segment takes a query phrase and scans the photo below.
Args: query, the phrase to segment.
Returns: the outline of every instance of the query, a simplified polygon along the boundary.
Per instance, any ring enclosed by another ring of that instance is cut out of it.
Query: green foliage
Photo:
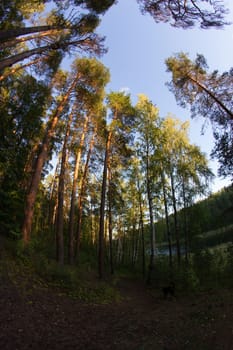
[[[212,156],[216,156],[220,164],[219,173],[222,176],[232,176],[233,163],[232,162],[232,125],[233,115],[232,92],[233,81],[232,68],[227,72],[220,74],[216,71],[209,73],[207,71],[208,67],[204,56],[198,54],[194,61],[190,60],[186,54],[182,53],[178,54],[166,60],[168,71],[172,73],[171,81],[168,85],[170,90],[174,93],[178,104],[183,107],[190,106],[192,118],[201,115],[211,121],[213,127],[215,140],[215,147],[212,152]]]
[[[46,105],[47,98],[49,93],[48,89],[45,85],[29,75],[23,75],[19,78],[5,82],[1,87],[3,102],[0,108],[2,126],[0,130],[0,183],[1,187],[0,220],[0,224],[5,233],[16,238],[21,229],[24,200],[28,182],[34,161],[35,153],[35,149],[43,131],[43,124],[42,119]]]
[[[96,0],[73,0],[74,4],[83,6],[83,7],[95,12],[99,14],[102,13],[103,13],[109,9],[116,1],[117,0],[100,0],[102,1]]]
[[[197,0],[193,0],[189,2],[179,0],[172,2],[168,0],[136,0],[140,4],[142,13],[149,13],[153,18],[157,22],[169,22],[172,26],[184,28],[184,29],[191,28],[196,25],[200,25],[201,28],[207,29],[211,27],[215,27],[219,28],[226,24],[224,17],[228,11],[225,8],[223,1],[214,0],[205,0],[205,2],[209,4],[207,5]]]

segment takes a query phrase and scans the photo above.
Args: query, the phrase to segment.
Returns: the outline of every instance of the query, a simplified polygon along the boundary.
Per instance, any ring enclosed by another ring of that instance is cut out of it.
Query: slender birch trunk
[[[149,145],[147,140],[146,162],[146,179],[147,193],[149,209],[150,225],[150,259],[148,273],[147,284],[151,283],[152,272],[154,268],[155,258],[155,229],[153,211],[153,202],[151,190],[151,180],[150,171],[149,150]]]
[[[174,177],[173,175],[172,168],[170,172],[170,176],[172,195],[172,202],[173,208],[174,214],[173,212],[174,218],[174,226],[175,230],[176,246],[177,256],[178,264],[180,264],[181,258],[180,243],[180,239],[178,227],[177,214],[176,200],[175,191]]]
[[[183,215],[184,229],[184,233],[185,255],[185,260],[187,266],[188,264],[188,249],[189,251],[188,236],[187,219],[187,205],[186,200],[185,187],[184,178],[182,178],[182,188],[183,206]]]
[[[145,244],[144,227],[143,211],[142,204],[142,195],[140,189],[139,179],[137,177],[138,200],[139,202],[139,211],[140,213],[139,226],[141,234],[142,252],[142,270],[143,278],[145,278],[146,267],[145,264]]]
[[[164,172],[162,169],[162,173],[161,175],[162,181],[163,197],[164,201],[165,213],[166,227],[168,243],[169,255],[169,265],[171,271],[173,263],[172,258],[172,248],[171,235],[169,223],[168,206],[167,202],[167,198],[165,184],[165,179]]]

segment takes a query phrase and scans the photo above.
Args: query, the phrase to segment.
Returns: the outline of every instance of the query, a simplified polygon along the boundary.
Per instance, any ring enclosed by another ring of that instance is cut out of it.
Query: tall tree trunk
[[[43,52],[53,49],[54,45],[55,44],[51,44],[51,45],[44,46],[35,48],[30,50],[28,50],[0,60],[0,70],[2,70],[5,68],[10,67],[15,64],[25,59],[37,54],[41,54]]]
[[[47,59],[44,57],[39,57],[34,60],[23,65],[21,65],[17,67],[13,68],[9,71],[8,71],[2,75],[0,75],[0,81],[4,80],[5,79],[9,76],[12,75],[18,71],[22,69],[27,68],[41,61]]]
[[[173,172],[172,168],[171,167],[170,176],[171,185],[172,195],[172,200],[173,208],[174,214],[173,212],[174,218],[174,227],[175,231],[176,243],[177,256],[178,264],[180,264],[181,259],[180,242],[179,232],[178,228],[177,213],[176,201],[175,188]]]
[[[188,239],[187,219],[187,205],[186,200],[185,185],[184,178],[182,178],[182,187],[183,205],[183,216],[184,228],[184,232],[185,254],[185,260],[187,266],[188,264],[188,252],[189,248]]]
[[[98,262],[98,266],[99,278],[101,279],[103,278],[104,266],[104,230],[105,224],[104,226],[105,206],[106,195],[107,181],[107,174],[108,166],[110,151],[111,141],[112,135],[112,131],[109,131],[107,137],[106,147],[105,151],[105,155],[103,173],[102,183],[101,196],[100,212],[99,227],[99,241]]]
[[[167,201],[167,197],[165,183],[165,177],[163,169],[161,175],[162,181],[163,197],[164,201],[165,213],[166,227],[168,243],[169,255],[169,261],[170,271],[172,271],[172,267],[173,263],[172,258],[172,248],[171,235],[169,223],[168,206]]]
[[[89,149],[88,151],[86,160],[83,174],[81,184],[80,192],[78,198],[78,213],[77,226],[77,230],[76,239],[77,237],[76,253],[77,259],[79,256],[80,243],[81,235],[82,215],[83,207],[83,201],[86,189],[87,179],[88,169],[92,151],[94,144],[96,133],[96,128],[93,133],[92,138],[90,142]]]
[[[38,34],[28,35],[21,38],[16,39],[16,38],[13,40],[9,40],[2,43],[0,42],[0,49],[3,49],[1,50],[14,46],[14,48],[17,44],[25,42],[31,40],[38,39],[42,38],[46,36],[54,35],[59,31],[55,30],[48,30],[50,31],[45,31],[41,32]],[[0,35],[1,37],[1,33]]]
[[[147,284],[151,283],[152,272],[154,268],[155,252],[155,229],[153,213],[153,203],[151,189],[151,179],[150,172],[149,151],[149,145],[147,142],[146,166],[146,178],[147,194],[149,207],[150,227],[150,258],[149,267],[148,271]]]
[[[143,210],[142,205],[142,195],[140,189],[139,179],[137,177],[137,183],[138,195],[139,207],[140,215],[139,226],[141,234],[142,250],[142,270],[143,278],[145,278],[145,273],[146,269],[145,262],[145,245],[144,228]]]
[[[109,246],[110,264],[110,271],[112,275],[114,274],[113,257],[113,233],[112,214],[112,183],[111,170],[108,166],[108,185],[109,183],[108,192],[108,211],[109,225],[108,229],[109,233]]]
[[[63,110],[67,103],[70,95],[72,91],[77,83],[79,76],[77,75],[70,86],[67,92],[64,96],[62,101],[58,107],[56,111],[50,120],[50,122],[48,125],[47,131],[43,140],[40,151],[38,155],[34,173],[32,176],[31,184],[26,199],[24,215],[24,220],[22,229],[23,241],[26,246],[30,239],[34,211],[34,207],[38,190],[39,184],[41,179],[41,175],[45,162],[47,159],[50,148],[50,144],[55,131],[56,126],[60,116],[62,114]]]
[[[190,75],[188,75],[188,78],[195,84],[204,91],[220,106],[227,114],[232,121],[233,119],[233,112],[228,109],[211,91],[204,85],[198,80],[194,78]]]
[[[57,211],[57,192],[58,188],[57,183],[58,173],[58,169],[60,162],[60,158],[57,162],[52,180],[50,193],[49,200],[50,205],[49,206],[49,219],[48,221],[50,226],[52,226],[55,232],[56,213]]]
[[[73,177],[72,189],[71,200],[69,218],[69,226],[68,230],[69,234],[69,240],[68,255],[69,263],[72,264],[74,263],[74,229],[75,209],[76,195],[77,189],[79,170],[82,151],[88,126],[88,117],[86,116],[84,121],[82,134],[81,134],[79,146],[76,154],[75,163],[75,167]]]
[[[64,29],[57,26],[45,25],[43,26],[24,27],[2,30],[0,33],[0,42],[4,42],[17,37],[24,35],[41,32],[47,31],[60,30]]]
[[[0,70],[11,66],[18,62],[19,62],[34,55],[43,53],[47,52],[51,50],[55,50],[64,49],[71,45],[85,45],[85,43],[90,45],[90,40],[86,39],[88,40],[82,39],[84,40],[79,40],[67,42],[59,42],[53,43],[49,45],[44,46],[25,51],[9,57],[0,60]]]
[[[71,123],[73,118],[73,113],[71,112],[68,119],[67,123],[65,136],[63,144],[61,161],[61,165],[59,178],[58,189],[58,204],[57,217],[56,226],[57,256],[57,260],[60,265],[64,265],[64,237],[63,233],[64,225],[64,215],[63,211],[64,203],[64,199],[65,177],[65,172],[67,164],[67,146],[69,139]]]

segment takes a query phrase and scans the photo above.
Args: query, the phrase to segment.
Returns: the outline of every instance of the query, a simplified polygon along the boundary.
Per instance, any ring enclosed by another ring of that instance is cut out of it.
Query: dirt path
[[[223,291],[217,295],[212,293],[189,297],[180,296],[176,299],[164,300],[160,294],[144,287],[140,281],[120,280],[117,286],[122,296],[122,301],[106,305],[95,305],[82,303],[60,294],[48,288],[39,288],[28,285],[26,291],[16,286],[1,269],[0,278],[0,350],[42,350],[46,349],[87,350],[180,350],[184,349],[203,350],[233,350],[233,300],[232,291]]]

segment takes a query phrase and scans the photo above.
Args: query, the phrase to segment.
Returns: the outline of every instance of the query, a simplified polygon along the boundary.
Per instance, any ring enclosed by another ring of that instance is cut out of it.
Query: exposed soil
[[[141,281],[135,281],[127,279],[123,279],[118,282],[117,287],[122,297],[120,301],[105,305],[88,304],[72,299],[53,289],[30,285],[30,281],[17,283],[11,279],[4,266],[0,271],[0,350],[28,350],[61,349],[74,350],[78,349],[103,350],[110,349],[129,350],[133,349],[138,350],[180,350],[184,349],[207,350],[233,350],[233,291],[225,290],[200,294],[191,296],[178,295],[178,297],[164,300],[160,292],[145,287]],[[0,258],[0,264],[4,265],[4,261]]]

